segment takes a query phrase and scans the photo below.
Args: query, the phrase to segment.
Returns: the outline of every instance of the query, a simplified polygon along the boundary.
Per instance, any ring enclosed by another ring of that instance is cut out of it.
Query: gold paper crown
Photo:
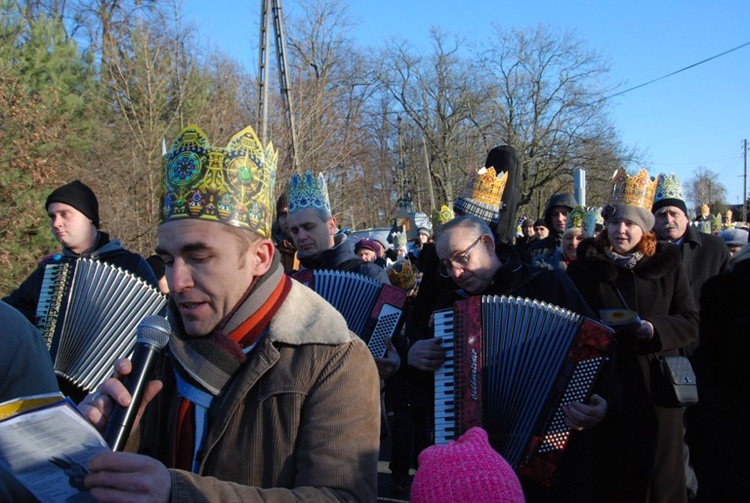
[[[493,167],[482,168],[475,172],[472,172],[469,176],[462,197],[484,203],[498,206],[501,200],[507,181],[508,173],[503,171],[499,177]]]
[[[387,272],[389,279],[392,285],[407,291],[409,291],[416,286],[416,277],[409,261],[399,261],[392,265]]]
[[[160,213],[160,223],[185,218],[194,218],[219,222],[250,230],[266,238],[270,237],[273,214],[273,191],[275,183],[277,155],[271,143],[264,149],[253,129],[249,126],[231,138],[227,148],[211,147],[207,136],[196,126],[189,126],[181,131],[170,151],[164,156]]]
[[[657,181],[657,180],[650,177],[647,170],[643,169],[634,176],[630,177],[624,168],[619,168],[615,173],[613,177],[614,185],[610,204],[620,204],[639,207],[651,212]]]

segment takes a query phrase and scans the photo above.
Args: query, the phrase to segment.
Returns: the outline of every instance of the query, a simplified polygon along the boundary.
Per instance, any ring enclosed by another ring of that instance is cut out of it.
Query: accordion
[[[146,316],[156,314],[164,309],[167,303],[167,297],[138,277],[111,264],[97,260],[82,258],[72,261],[46,265],[37,308],[37,325],[50,350],[56,373],[86,391],[93,390],[110,375],[115,361],[129,355],[135,345],[137,324]]]
[[[294,278],[312,289],[327,301],[344,317],[350,330],[364,340],[374,357],[381,358],[386,354],[386,340],[396,334],[401,325],[403,311],[408,295],[404,290],[368,277],[350,272],[331,270],[304,270],[294,274]]]
[[[488,432],[492,446],[524,477],[543,486],[550,485],[570,436],[561,407],[573,402],[587,400],[602,364],[606,360],[614,333],[609,327],[556,306],[526,299],[502,296],[477,296],[456,302],[453,308],[434,312],[435,336],[442,337],[446,355],[445,364],[435,373],[435,444],[449,443],[473,426],[481,426]]]

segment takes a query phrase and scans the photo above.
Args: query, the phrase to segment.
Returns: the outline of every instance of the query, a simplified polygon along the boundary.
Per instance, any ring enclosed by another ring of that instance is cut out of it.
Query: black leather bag
[[[655,405],[665,407],[683,407],[698,403],[698,395],[696,378],[691,364],[687,357],[681,356],[657,356],[651,360],[651,385],[652,397]]]

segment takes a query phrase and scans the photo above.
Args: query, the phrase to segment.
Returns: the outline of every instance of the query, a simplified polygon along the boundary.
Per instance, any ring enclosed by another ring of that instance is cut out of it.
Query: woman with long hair
[[[628,177],[624,170],[617,170],[612,203],[604,208],[605,229],[597,237],[583,240],[577,250],[577,259],[569,264],[567,271],[593,310],[622,309],[638,314],[629,324],[616,328],[616,348],[612,356],[610,407],[607,416],[596,431],[595,482],[600,501],[647,502],[687,502],[684,474],[682,408],[668,408],[656,403],[652,394],[651,365],[657,355],[676,355],[698,336],[698,316],[678,248],[673,244],[658,242],[652,230],[654,219],[650,211],[654,185],[644,169],[635,177]]]

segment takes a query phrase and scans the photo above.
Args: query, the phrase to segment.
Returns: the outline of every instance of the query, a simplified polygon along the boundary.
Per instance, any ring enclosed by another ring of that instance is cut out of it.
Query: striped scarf
[[[176,361],[175,369],[178,391],[181,398],[175,431],[175,449],[173,455],[173,467],[197,472],[200,460],[199,454],[207,428],[206,419],[208,410],[214,398],[219,395],[239,368],[247,361],[247,355],[267,329],[271,320],[283,303],[291,287],[291,281],[284,273],[276,255],[269,271],[252,284],[243,298],[229,315],[208,336],[199,338],[185,338],[175,333],[170,341],[170,351]]]

